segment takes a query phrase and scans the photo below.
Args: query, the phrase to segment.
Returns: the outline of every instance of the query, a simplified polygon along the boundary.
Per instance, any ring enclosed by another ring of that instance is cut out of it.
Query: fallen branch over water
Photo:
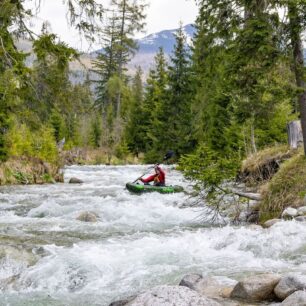
[[[260,201],[262,198],[261,194],[257,193],[252,193],[242,192],[240,191],[227,188],[228,189],[221,188],[219,185],[217,188],[226,194],[231,194],[246,198],[257,201]]]
[[[253,200],[260,201],[262,198],[261,194],[257,193],[248,193],[237,191],[232,190],[231,192],[236,195],[246,198]]]

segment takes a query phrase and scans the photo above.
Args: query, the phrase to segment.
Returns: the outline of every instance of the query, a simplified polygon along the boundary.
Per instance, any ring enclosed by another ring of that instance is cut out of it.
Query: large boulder
[[[76,219],[80,221],[87,222],[97,222],[97,215],[91,212],[86,212],[88,211],[80,213]]]
[[[263,274],[261,275],[251,276],[244,280],[239,282],[234,288],[231,294],[231,298],[244,300],[250,302],[256,302],[268,300],[272,299],[275,296],[273,291],[276,285],[277,285],[281,278],[279,275],[273,274]]]
[[[69,183],[72,184],[80,184],[84,182],[80,179],[73,177],[71,179],[70,177]]]
[[[265,228],[269,228],[275,224],[281,221],[281,219],[271,219],[267,221],[263,224],[264,229]]]
[[[190,274],[185,276],[184,276],[179,285],[184,286],[196,291],[200,294],[212,298],[229,298],[231,293],[233,289],[237,283],[237,281],[224,277],[220,278],[211,276],[205,277],[199,274]]]
[[[296,217],[298,212],[297,209],[291,207],[287,207],[283,212],[282,214],[282,218],[287,220]]]
[[[306,306],[306,292],[304,291],[296,291],[284,300],[281,304],[283,306]]]
[[[290,274],[282,278],[275,288],[274,291],[277,297],[282,300],[286,299],[287,297],[296,291],[301,290],[306,290],[306,276],[304,275],[302,275]]]
[[[217,302],[204,296],[199,295],[196,291],[190,289],[184,286],[158,286],[139,295],[132,301],[125,305],[132,306],[189,306],[222,306]]]

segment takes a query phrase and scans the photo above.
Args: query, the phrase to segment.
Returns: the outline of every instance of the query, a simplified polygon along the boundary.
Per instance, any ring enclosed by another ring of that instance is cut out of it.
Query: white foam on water
[[[147,168],[140,166],[123,166],[119,167],[101,166],[81,167],[73,166],[66,169],[66,182],[71,177],[77,177],[85,181],[82,185],[63,184],[40,186],[28,186],[5,188],[5,205],[0,207],[0,235],[33,240],[37,236],[42,242],[35,247],[43,246],[45,254],[32,266],[24,266],[19,262],[6,260],[6,276],[18,269],[19,278],[10,286],[3,288],[2,294],[7,304],[18,305],[31,305],[30,301],[36,301],[44,305],[107,305],[113,300],[132,294],[159,284],[177,284],[184,274],[194,272],[237,279],[251,273],[270,272],[284,273],[294,271],[306,272],[306,224],[292,221],[278,223],[269,229],[257,229],[227,226],[223,227],[199,228],[199,211],[191,208],[180,208],[189,198],[182,193],[162,195],[158,193],[150,193],[139,196],[130,193],[124,189],[125,183],[138,177]],[[177,171],[168,169],[167,180],[169,184],[177,184],[185,187],[189,184]],[[93,212],[98,216],[97,223],[87,223],[76,220],[79,214],[85,211]],[[15,208],[21,206],[25,210],[22,214]],[[0,204],[2,195],[0,190]]]

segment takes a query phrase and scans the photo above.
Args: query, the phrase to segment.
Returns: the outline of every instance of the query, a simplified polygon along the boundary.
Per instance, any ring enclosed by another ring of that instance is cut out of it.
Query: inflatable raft
[[[158,192],[164,194],[180,192],[184,191],[183,187],[175,185],[176,186],[162,186],[146,185],[134,183],[128,183],[127,182],[126,187],[130,192],[135,193],[155,192]]]

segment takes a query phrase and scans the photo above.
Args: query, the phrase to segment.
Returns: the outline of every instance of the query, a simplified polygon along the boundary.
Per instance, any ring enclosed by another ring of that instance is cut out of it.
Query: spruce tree
[[[116,21],[118,25],[118,31],[117,36],[118,40],[116,41],[118,53],[118,59],[117,74],[119,78],[123,80],[124,76],[125,66],[132,56],[137,48],[137,45],[133,37],[135,33],[141,31],[145,25],[144,20],[145,17],[144,10],[147,5],[140,0],[111,0],[111,6],[114,11],[116,15]],[[121,104],[121,92],[118,92],[117,97],[116,114],[117,118],[120,114]]]
[[[112,77],[117,73],[118,69],[118,62],[119,56],[118,43],[119,27],[117,23],[117,18],[113,12],[111,17],[102,32],[102,46],[103,48],[98,55],[96,60],[93,61],[94,71],[98,75],[98,80],[94,81],[95,85],[96,96],[97,96],[95,103],[96,107],[100,109],[105,114],[108,104],[110,103],[107,91],[107,83],[111,77]]]
[[[165,112],[168,108],[167,94],[168,82],[167,64],[164,52],[161,47],[155,57],[155,67],[151,70],[147,81],[148,85],[145,96],[144,107],[145,118],[147,120],[145,129],[146,135],[146,160],[153,162],[157,160],[169,149],[167,141],[168,139],[167,135],[168,129],[167,124],[167,120],[169,112]]]
[[[192,133],[191,118],[191,101],[192,103],[194,93],[193,88],[193,80],[190,59],[190,50],[188,46],[182,25],[181,24],[175,36],[176,42],[170,64],[168,68],[169,81],[166,100],[164,104],[164,110],[165,114],[168,114],[167,119],[167,126],[166,124],[167,131],[164,135],[167,136],[166,144],[176,152],[178,156],[191,150],[194,145]]]
[[[142,76],[142,72],[141,67],[138,67],[135,75],[133,80],[132,89],[131,87],[132,93],[132,98],[129,113],[128,121],[125,130],[125,138],[129,148],[131,152],[137,155],[137,157],[140,152],[144,152],[145,147],[144,138],[144,128],[145,124],[143,116],[143,91]]]

